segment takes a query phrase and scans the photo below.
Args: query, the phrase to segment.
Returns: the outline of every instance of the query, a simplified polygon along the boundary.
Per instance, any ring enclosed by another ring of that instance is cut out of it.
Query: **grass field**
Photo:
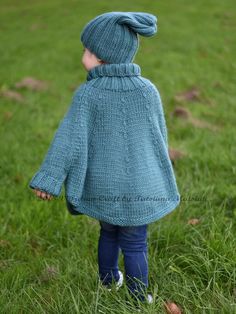
[[[109,293],[101,288],[97,280],[97,247],[99,224],[95,219],[87,216],[72,217],[67,211],[63,197],[47,202],[37,199],[28,187],[29,181],[40,165],[60,120],[69,106],[74,88],[85,80],[86,73],[81,64],[82,48],[80,33],[84,24],[97,15],[109,11],[146,11],[158,16],[159,33],[153,38],[140,37],[140,48],[135,60],[142,70],[142,75],[153,81],[159,89],[162,97],[168,126],[169,146],[186,154],[175,162],[174,167],[182,201],[180,206],[165,218],[150,224],[148,237],[149,249],[149,291],[155,296],[155,304],[143,307],[142,313],[164,313],[163,301],[170,300],[179,305],[185,313],[236,313],[236,164],[235,125],[236,121],[235,104],[236,63],[235,58],[236,5],[233,0],[215,1],[211,0],[190,2],[186,0],[172,1],[99,1],[95,2],[43,0],[25,2],[0,0],[1,104],[0,108],[1,154],[0,272],[0,313],[134,313],[133,309],[124,302],[127,292],[125,285],[118,291]],[[28,76],[47,82],[48,89],[42,90],[31,90],[27,88],[17,88],[15,84]],[[176,107],[181,107],[182,114],[177,114]],[[124,266],[121,254],[120,269]]]

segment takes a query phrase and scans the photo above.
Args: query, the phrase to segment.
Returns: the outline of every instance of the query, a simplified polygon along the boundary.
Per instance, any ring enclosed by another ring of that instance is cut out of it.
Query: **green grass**
[[[159,32],[155,38],[140,38],[140,48],[135,60],[141,67],[143,76],[152,80],[159,88],[165,109],[170,147],[186,152],[186,156],[175,163],[175,172],[181,196],[186,198],[172,214],[149,225],[149,291],[157,297],[154,305],[143,308],[142,313],[163,313],[163,301],[170,300],[180,305],[185,313],[236,313],[236,219],[235,112],[235,56],[236,46],[235,42],[236,6],[234,0],[216,1],[211,0],[190,2],[186,0],[172,1],[99,1],[92,3],[85,1],[22,1],[1,1],[0,26],[1,52],[1,89],[14,89],[14,84],[27,75],[50,82],[48,91],[35,92],[26,90],[19,91],[27,98],[23,104],[1,97],[0,117],[1,145],[1,163],[0,274],[0,313],[135,313],[124,301],[127,291],[125,285],[117,292],[107,293],[97,283],[97,246],[99,227],[97,220],[87,216],[73,217],[67,212],[63,197],[49,203],[36,199],[28,187],[29,181],[40,165],[55,131],[71,100],[73,87],[80,85],[87,77],[81,63],[82,49],[80,33],[85,23],[95,16],[107,11],[147,11],[158,15]],[[195,119],[203,120],[218,127],[218,131],[197,127],[170,114],[177,105],[188,109]],[[200,90],[200,98],[193,102],[177,103],[174,97],[177,93],[190,89],[194,85]],[[194,226],[187,224],[190,218],[200,218],[200,223]],[[189,200],[190,195],[201,197],[200,201]],[[52,275],[44,273],[47,267],[53,267]],[[29,28],[34,24],[41,26],[33,31]],[[123,271],[123,261],[120,255],[120,267]]]

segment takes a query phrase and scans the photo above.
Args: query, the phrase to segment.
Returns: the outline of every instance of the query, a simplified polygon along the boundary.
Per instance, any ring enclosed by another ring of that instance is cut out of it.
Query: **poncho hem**
[[[139,219],[136,218],[132,219],[125,217],[117,217],[105,215],[103,212],[100,216],[99,211],[94,211],[89,207],[85,207],[82,203],[82,201],[80,207],[73,206],[70,202],[70,197],[67,197],[67,207],[72,215],[76,215],[77,211],[79,216],[80,215],[84,214],[89,216],[95,219],[104,221],[111,224],[115,225],[126,226],[135,226],[147,224],[154,222],[162,218],[177,208],[177,207],[180,203],[180,194],[177,194],[177,196],[176,201],[172,201],[167,203],[165,207],[163,207],[161,211],[155,212],[156,213]]]

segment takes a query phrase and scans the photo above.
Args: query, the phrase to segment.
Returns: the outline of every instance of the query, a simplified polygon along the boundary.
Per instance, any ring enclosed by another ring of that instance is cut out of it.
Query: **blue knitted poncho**
[[[159,92],[155,85],[148,79],[141,76],[141,70],[139,65],[135,63],[128,63],[110,64],[106,63],[96,66],[88,71],[86,81],[75,90],[70,107],[61,121],[41,166],[29,183],[30,188],[35,188],[56,196],[60,196],[63,183],[65,187],[65,196],[68,209],[113,224],[124,226],[130,226],[141,225],[158,220],[172,211],[180,204],[180,198],[173,169],[168,152],[168,142],[166,124]]]

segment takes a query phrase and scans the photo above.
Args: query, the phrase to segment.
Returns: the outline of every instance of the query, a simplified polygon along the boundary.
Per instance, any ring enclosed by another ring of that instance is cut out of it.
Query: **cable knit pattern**
[[[88,71],[86,82],[80,85],[74,93],[70,107],[61,122],[55,134],[51,145],[38,172],[34,175],[29,185],[32,188],[36,188],[56,196],[60,195],[63,182],[65,186],[65,195],[68,208],[76,213],[84,214],[114,224],[125,226],[141,225],[153,222],[168,214],[180,204],[180,198],[173,169],[168,152],[168,141],[166,125],[160,94],[155,85],[149,80],[141,76],[141,70],[139,65],[134,63],[121,63],[119,64],[103,64],[95,67]]]

